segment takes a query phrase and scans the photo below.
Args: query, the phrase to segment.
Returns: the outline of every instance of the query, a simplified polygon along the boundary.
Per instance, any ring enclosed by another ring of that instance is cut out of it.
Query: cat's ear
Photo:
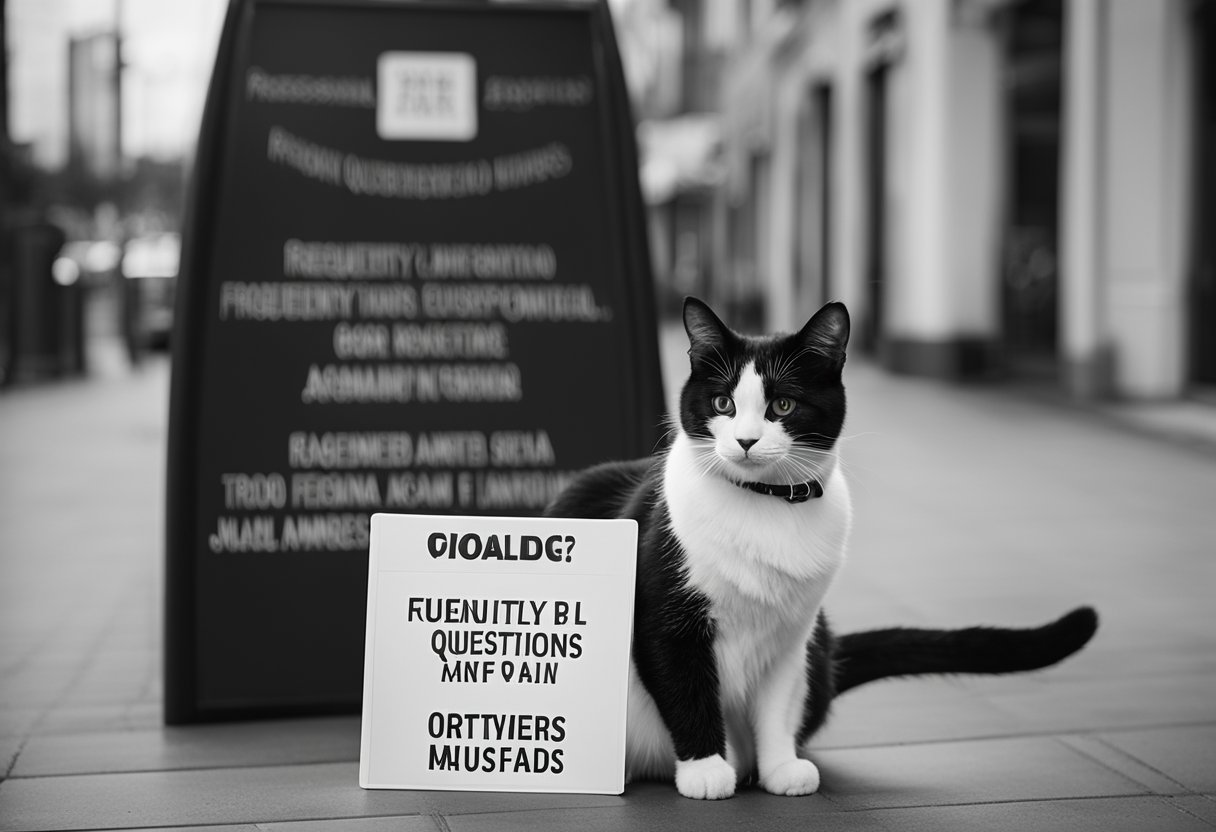
[[[850,331],[850,319],[846,308],[842,303],[833,302],[825,305],[812,317],[798,334],[798,338],[811,350],[825,357],[843,364]]]
[[[689,352],[720,351],[727,346],[730,336],[730,330],[704,302],[694,297],[685,297],[683,312],[684,325],[689,338],[690,346]]]

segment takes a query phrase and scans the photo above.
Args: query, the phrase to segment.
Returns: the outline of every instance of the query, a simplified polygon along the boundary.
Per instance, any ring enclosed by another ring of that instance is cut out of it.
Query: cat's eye
[[[712,402],[712,406],[717,413],[721,415],[732,416],[735,411],[735,406],[733,401],[729,396],[721,395],[714,398]]]
[[[772,402],[771,407],[772,411],[776,416],[781,417],[787,416],[795,410],[796,405],[793,400],[786,398],[778,398]]]

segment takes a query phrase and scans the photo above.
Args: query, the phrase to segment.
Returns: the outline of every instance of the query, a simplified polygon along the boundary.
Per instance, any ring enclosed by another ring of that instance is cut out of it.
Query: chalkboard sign
[[[169,723],[256,716],[355,711],[361,696],[369,518],[373,512],[531,516],[579,469],[603,460],[644,455],[658,442],[663,409],[649,268],[631,119],[609,13],[605,4],[508,4],[235,0],[230,6],[204,116],[187,228],[174,341],[168,480],[165,714]]]

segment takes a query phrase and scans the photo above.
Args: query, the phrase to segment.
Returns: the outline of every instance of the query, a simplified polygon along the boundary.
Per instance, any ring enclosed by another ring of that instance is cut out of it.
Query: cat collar
[[[789,485],[778,485],[756,482],[742,482],[736,484],[751,491],[766,495],[780,497],[791,503],[801,503],[813,498],[820,498],[823,494],[822,485],[816,480],[811,480],[806,482]]]

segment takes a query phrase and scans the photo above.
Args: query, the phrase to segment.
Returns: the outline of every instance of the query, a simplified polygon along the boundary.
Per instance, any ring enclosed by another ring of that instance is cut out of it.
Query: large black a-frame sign
[[[600,461],[649,454],[659,439],[663,410],[652,288],[632,122],[607,4],[429,3],[380,0],[236,0],[230,6],[205,111],[187,227],[174,340],[168,477],[165,712],[167,723],[357,710],[361,694],[369,516],[375,512],[536,515],[573,472]]]

